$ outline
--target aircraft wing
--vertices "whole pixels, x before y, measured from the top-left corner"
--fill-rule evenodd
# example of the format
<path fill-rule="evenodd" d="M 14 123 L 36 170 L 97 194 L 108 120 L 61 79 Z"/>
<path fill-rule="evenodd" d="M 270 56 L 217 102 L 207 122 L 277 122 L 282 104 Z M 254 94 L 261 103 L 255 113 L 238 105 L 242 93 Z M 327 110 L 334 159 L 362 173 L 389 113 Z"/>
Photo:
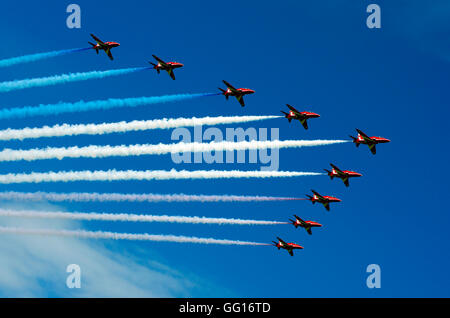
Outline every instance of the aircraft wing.
<path fill-rule="evenodd" d="M 277 238 L 279 241 L 280 242 L 286 245 L 288 244 L 280 238 L 278 236 Z"/>
<path fill-rule="evenodd" d="M 301 113 L 300 112 L 292 106 L 288 104 L 285 105 L 292 111 L 297 114 Z"/>
<path fill-rule="evenodd" d="M 156 60 L 157 60 L 161 65 L 166 66 L 168 65 L 161 59 L 155 55 L 152 54 L 152 55 L 155 59 Z"/>
<path fill-rule="evenodd" d="M 335 172 L 341 173 L 342 172 L 338 167 L 331 163 L 330 162 L 330 166 L 334 169 L 337 171 Z"/>
<path fill-rule="evenodd" d="M 300 119 L 300 122 L 307 131 L 308 128 L 308 124 L 306 119 Z"/>
<path fill-rule="evenodd" d="M 314 190 L 310 190 L 320 199 L 324 199 L 323 196 L 322 196 Z"/>
<path fill-rule="evenodd" d="M 175 76 L 173 71 L 174 70 L 170 68 L 170 69 L 167 70 L 168 74 L 170 75 L 173 80 L 175 80 Z"/>
<path fill-rule="evenodd" d="M 307 227 L 309 228 L 306 228 L 307 233 L 310 235 L 312 235 L 312 232 L 311 227 Z"/>
<path fill-rule="evenodd" d="M 369 149 L 371 150 L 372 154 L 374 154 L 375 156 L 376 152 L 376 145 L 374 144 L 369 144 Z"/>
<path fill-rule="evenodd" d="M 361 130 L 357 129 L 356 130 L 366 142 L 373 142 L 373 140 L 363 132 Z"/>
<path fill-rule="evenodd" d="M 109 48 L 105 50 L 106 53 L 110 59 L 111 60 L 113 60 L 114 59 L 111 53 L 111 51 Z"/>
<path fill-rule="evenodd" d="M 291 249 L 290 249 L 288 251 L 291 256 L 295 255 L 293 254 L 293 250 Z"/>
<path fill-rule="evenodd" d="M 348 179 L 347 174 L 346 174 L 336 166 L 330 163 L 330 164 L 332 167 L 336 172 L 339 177 L 344 177 L 344 182 L 345 184 L 345 179 L 349 180 Z"/>
<path fill-rule="evenodd" d="M 102 41 L 94 35 L 92 34 L 90 34 L 93 39 L 99 44 L 102 44 L 103 46 L 104 42 Z"/>
<path fill-rule="evenodd" d="M 245 105 L 244 99 L 242 95 L 240 95 L 236 96 L 236 97 L 242 107 L 246 106 Z"/>
<path fill-rule="evenodd" d="M 231 90 L 235 92 L 236 90 L 237 92 L 237 89 L 231 85 L 231 84 L 224 80 L 223 79 L 223 83 Z"/>
<path fill-rule="evenodd" d="M 323 204 L 327 211 L 330 211 L 330 207 L 329 202 L 327 202 L 323 203 Z"/>
<path fill-rule="evenodd" d="M 344 178 L 343 181 L 346 187 L 349 187 L 349 179 L 348 178 Z"/>

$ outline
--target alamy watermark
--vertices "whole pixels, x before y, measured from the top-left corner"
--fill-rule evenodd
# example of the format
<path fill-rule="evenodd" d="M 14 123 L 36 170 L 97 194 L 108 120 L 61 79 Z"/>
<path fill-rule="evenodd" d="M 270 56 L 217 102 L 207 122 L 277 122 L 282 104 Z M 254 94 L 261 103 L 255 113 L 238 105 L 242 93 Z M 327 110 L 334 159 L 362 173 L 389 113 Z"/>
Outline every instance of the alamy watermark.
<path fill-rule="evenodd" d="M 376 288 L 378 289 L 381 288 L 381 269 L 379 265 L 377 264 L 371 264 L 367 266 L 366 271 L 368 273 L 372 273 L 367 277 L 366 282 L 367 287 L 371 289 Z"/>
<path fill-rule="evenodd" d="M 81 27 L 81 9 L 79 5 L 77 4 L 69 4 L 66 9 L 66 12 L 71 14 L 67 17 L 66 21 L 66 25 L 69 29 L 73 29 L 75 28 L 80 29 Z"/>
<path fill-rule="evenodd" d="M 378 29 L 381 28 L 381 9 L 379 5 L 377 4 L 371 4 L 367 6 L 366 12 L 371 14 L 366 18 L 366 23 L 367 27 L 371 29 L 376 28 Z"/>
<path fill-rule="evenodd" d="M 78 289 L 81 288 L 81 269 L 79 265 L 75 264 L 69 264 L 66 269 L 66 273 L 70 273 L 67 278 L 66 280 L 66 284 L 67 288 L 71 289 L 76 288 Z"/>
<path fill-rule="evenodd" d="M 175 164 L 186 163 L 205 163 L 212 164 L 237 163 L 262 164 L 260 171 L 275 171 L 279 169 L 279 148 L 271 149 L 249 150 L 227 151 L 192 152 L 176 153 L 171 155 L 172 160 Z M 252 127 L 245 129 L 240 127 L 236 128 L 225 128 L 225 135 L 223 131 L 215 127 L 210 127 L 204 130 L 202 126 L 197 126 L 193 128 L 193 134 L 188 128 L 177 128 L 172 131 L 171 140 L 186 143 L 196 142 L 200 143 L 205 142 L 215 142 L 228 141 L 230 142 L 279 140 L 279 128 L 270 128 L 270 137 L 268 134 L 268 128 L 261 128 L 257 129 Z"/>

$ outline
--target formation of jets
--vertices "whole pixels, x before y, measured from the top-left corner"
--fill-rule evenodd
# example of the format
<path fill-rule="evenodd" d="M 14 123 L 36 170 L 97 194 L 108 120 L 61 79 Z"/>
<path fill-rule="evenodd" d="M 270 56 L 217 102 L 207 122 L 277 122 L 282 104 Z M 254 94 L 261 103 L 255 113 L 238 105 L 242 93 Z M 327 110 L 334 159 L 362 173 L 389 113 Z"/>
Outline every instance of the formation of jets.
<path fill-rule="evenodd" d="M 289 108 L 289 112 L 281 111 L 290 124 L 292 120 L 298 120 L 306 131 L 308 128 L 308 120 L 312 118 L 320 118 L 319 114 L 308 111 L 300 111 L 289 104 L 285 104 Z M 376 155 L 376 144 L 391 142 L 386 138 L 374 136 L 370 137 L 360 130 L 356 129 L 358 134 L 357 137 L 350 136 L 353 142 L 358 148 L 361 143 L 367 145 L 372 153 Z M 226 89 L 218 88 L 228 101 L 230 96 L 235 97 L 242 107 L 245 107 L 244 96 L 255 93 L 254 90 L 247 88 L 236 88 L 223 79 Z M 360 173 L 348 170 L 342 170 L 330 162 L 331 170 L 324 169 L 331 180 L 338 178 L 342 180 L 346 187 L 349 187 L 349 179 L 363 176 Z M 166 71 L 173 80 L 175 80 L 174 70 L 185 66 L 181 63 L 175 62 L 166 62 L 155 55 L 152 55 L 157 63 L 149 62 L 159 75 L 161 71 Z M 90 34 L 96 43 L 88 42 L 96 52 L 98 54 L 100 50 L 103 50 L 111 60 L 114 60 L 110 50 L 121 45 L 115 41 L 104 42 L 94 35 Z M 306 199 L 310 201 L 314 204 L 317 202 L 324 205 L 327 211 L 330 211 L 330 203 L 342 202 L 336 197 L 325 195 L 320 195 L 316 190 L 311 190 L 314 195 L 306 195 Z M 289 219 L 290 223 L 296 228 L 300 227 L 305 229 L 308 234 L 312 236 L 312 228 L 318 227 L 322 227 L 322 224 L 309 220 L 305 220 L 294 214 L 295 220 Z M 303 249 L 303 247 L 295 243 L 287 243 L 277 236 L 278 242 L 273 241 L 273 245 L 279 249 L 286 249 L 290 255 L 293 256 L 293 251 L 297 249 Z"/>

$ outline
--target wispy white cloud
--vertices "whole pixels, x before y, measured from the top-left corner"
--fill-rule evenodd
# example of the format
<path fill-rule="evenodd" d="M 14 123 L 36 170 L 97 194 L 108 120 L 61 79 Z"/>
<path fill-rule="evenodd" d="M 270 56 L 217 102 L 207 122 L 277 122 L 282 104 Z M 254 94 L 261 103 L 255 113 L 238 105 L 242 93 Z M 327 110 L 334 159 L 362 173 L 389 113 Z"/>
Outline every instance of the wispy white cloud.
<path fill-rule="evenodd" d="M 0 241 L 0 296 L 7 297 L 175 297 L 192 296 L 193 290 L 210 289 L 209 284 L 190 274 L 182 274 L 155 260 L 149 261 L 151 256 L 149 251 L 124 254 L 123 249 L 118 252 L 113 251 L 106 247 L 103 242 L 66 237 L 42 237 L 8 234 L 2 234 Z M 80 228 L 82 224 L 69 220 L 23 220 L 1 217 L 1 223 L 5 226 L 18 226 L 26 228 L 45 228 L 63 229 Z M 66 287 L 66 266 L 73 263 L 80 265 L 82 273 L 81 289 L 70 289 Z M 49 210 L 62 209 L 46 205 L 26 205 L 26 208 Z M 14 205 L 9 208 L 25 208 Z M 128 243 L 113 243 L 117 244 L 130 244 Z"/>

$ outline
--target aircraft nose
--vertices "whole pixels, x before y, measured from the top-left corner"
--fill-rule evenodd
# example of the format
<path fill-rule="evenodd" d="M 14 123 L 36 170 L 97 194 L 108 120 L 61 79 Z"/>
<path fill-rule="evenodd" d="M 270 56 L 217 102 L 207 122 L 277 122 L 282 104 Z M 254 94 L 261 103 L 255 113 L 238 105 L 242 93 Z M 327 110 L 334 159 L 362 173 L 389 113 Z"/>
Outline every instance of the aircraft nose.
<path fill-rule="evenodd" d="M 250 90 L 248 91 L 252 94 L 256 92 L 254 90 Z"/>

